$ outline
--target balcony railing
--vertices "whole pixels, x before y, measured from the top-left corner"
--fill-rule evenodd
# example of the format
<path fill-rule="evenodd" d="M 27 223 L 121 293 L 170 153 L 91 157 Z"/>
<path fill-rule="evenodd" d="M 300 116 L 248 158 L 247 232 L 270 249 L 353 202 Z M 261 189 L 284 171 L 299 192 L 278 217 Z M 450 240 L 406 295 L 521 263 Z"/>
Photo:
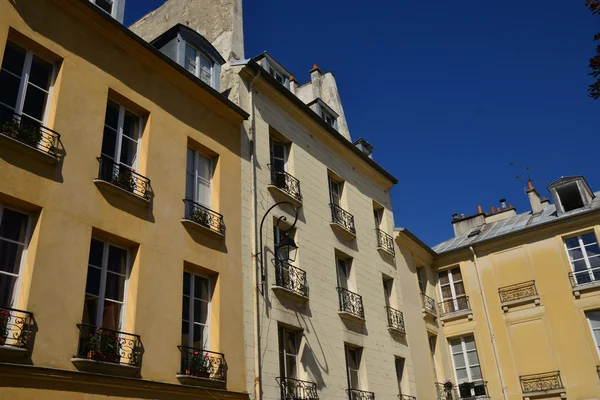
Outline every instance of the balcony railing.
<path fill-rule="evenodd" d="M 353 215 L 349 213 L 340 207 L 332 203 L 330 205 L 332 216 L 332 221 L 354 235 L 356 234 Z"/>
<path fill-rule="evenodd" d="M 13 110 L 0 104 L 0 134 L 4 135 L 31 147 L 41 151 L 56 158 L 60 157 L 58 147 L 60 139 L 60 134 L 40 124 L 36 121 L 21 115 L 15 114 Z"/>
<path fill-rule="evenodd" d="M 421 294 L 422 302 L 423 309 L 427 312 L 431 313 L 433 315 L 437 315 L 436 304 L 435 300 L 432 298 L 424 294 Z"/>
<path fill-rule="evenodd" d="M 600 266 L 595 268 L 587 269 L 580 271 L 570 272 L 569 275 L 572 287 L 583 285 L 596 284 L 600 284 Z"/>
<path fill-rule="evenodd" d="M 123 164 L 118 163 L 106 155 L 102 155 L 98 158 L 100 165 L 99 167 L 98 180 L 110 183 L 124 190 L 149 201 L 151 192 L 150 189 L 150 180 L 147 178 L 137 173 L 129 167 Z"/>
<path fill-rule="evenodd" d="M 276 285 L 289 290 L 303 297 L 308 297 L 308 288 L 306 280 L 306 272 L 301 269 L 288 264 L 286 263 L 280 262 L 276 264 Z"/>
<path fill-rule="evenodd" d="M 339 287 L 337 288 L 339 296 L 340 308 L 340 312 L 346 312 L 360 318 L 364 319 L 364 311 L 362 299 L 363 297 L 344 288 Z"/>
<path fill-rule="evenodd" d="M 398 397 L 399 400 L 417 400 L 415 396 L 412 396 L 403 394 L 399 394 Z"/>
<path fill-rule="evenodd" d="M 301 203 L 302 197 L 300 187 L 300 181 L 296 178 L 290 174 L 283 170 L 275 167 L 270 164 L 268 166 L 271 172 L 271 184 L 289 195 Z"/>
<path fill-rule="evenodd" d="M 470 308 L 468 296 L 461 296 L 463 297 L 458 297 L 454 299 L 449 299 L 442 302 L 438 303 L 438 309 L 440 310 L 441 316 L 445 316 L 461 312 L 470 310 Z"/>
<path fill-rule="evenodd" d="M 317 391 L 317 387 L 315 383 L 311 382 L 294 379 L 283 377 L 276 379 L 281 389 L 282 400 L 317 400 L 319 399 Z"/>
<path fill-rule="evenodd" d="M 6 307 L 0 307 L 0 347 L 3 346 L 24 349 L 29 349 L 29 346 L 33 331 L 33 315 L 28 312 Z"/>
<path fill-rule="evenodd" d="M 563 389 L 563 386 L 559 371 L 554 371 L 552 372 L 520 376 L 521 387 L 523 394 L 528 393 L 552 390 L 558 390 Z"/>
<path fill-rule="evenodd" d="M 181 353 L 181 368 L 180 375 L 188 377 L 193 377 L 225 382 L 226 381 L 227 367 L 224 354 L 200 349 L 196 349 L 182 346 L 178 346 Z"/>
<path fill-rule="evenodd" d="M 393 237 L 388 234 L 384 232 L 380 229 L 376 229 L 378 245 L 378 247 L 394 255 L 395 255 L 395 253 Z"/>
<path fill-rule="evenodd" d="M 386 305 L 386 308 L 388 320 L 388 328 L 395 329 L 402 332 L 406 332 L 405 329 L 405 324 L 402 312 Z"/>
<path fill-rule="evenodd" d="M 222 215 L 200 204 L 188 199 L 184 199 L 185 207 L 185 218 L 194 222 L 212 231 L 222 235 L 225 235 L 225 227 Z"/>
<path fill-rule="evenodd" d="M 472 382 L 463 382 L 457 385 L 454 385 L 450 388 L 446 388 L 444 383 L 436 383 L 438 399 L 443 400 L 473 399 L 476 398 L 488 398 L 489 396 L 487 389 L 487 381 L 474 381 Z"/>
<path fill-rule="evenodd" d="M 536 290 L 535 281 L 531 281 L 524 282 L 517 284 L 499 288 L 499 294 L 501 303 L 505 303 L 538 295 Z"/>
<path fill-rule="evenodd" d="M 375 395 L 373 392 L 363 391 L 355 389 L 348 389 L 347 391 L 349 400 L 375 400 Z"/>
<path fill-rule="evenodd" d="M 139 368 L 141 365 L 141 341 L 140 336 L 123 332 L 112 330 L 85 324 L 78 324 L 79 332 L 79 343 L 76 358 L 105 362 Z"/>

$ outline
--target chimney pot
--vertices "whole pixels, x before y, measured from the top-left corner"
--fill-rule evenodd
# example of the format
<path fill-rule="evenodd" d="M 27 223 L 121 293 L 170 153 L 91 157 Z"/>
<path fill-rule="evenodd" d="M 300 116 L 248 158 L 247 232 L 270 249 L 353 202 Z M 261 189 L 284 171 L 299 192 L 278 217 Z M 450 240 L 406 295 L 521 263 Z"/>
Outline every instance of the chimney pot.
<path fill-rule="evenodd" d="M 464 219 L 465 217 L 465 215 L 463 214 L 461 214 L 461 218 Z"/>
<path fill-rule="evenodd" d="M 499 201 L 501 205 L 502 210 L 503 209 L 506 209 L 506 199 L 502 198 L 504 199 L 500 199 Z"/>
<path fill-rule="evenodd" d="M 452 214 L 453 220 L 458 220 L 458 215 L 459 214 L 456 213 Z"/>
<path fill-rule="evenodd" d="M 534 190 L 534 188 L 531 181 L 528 181 L 528 190 Z"/>
<path fill-rule="evenodd" d="M 482 212 L 482 208 L 479 204 L 478 206 L 478 214 L 481 214 Z"/>

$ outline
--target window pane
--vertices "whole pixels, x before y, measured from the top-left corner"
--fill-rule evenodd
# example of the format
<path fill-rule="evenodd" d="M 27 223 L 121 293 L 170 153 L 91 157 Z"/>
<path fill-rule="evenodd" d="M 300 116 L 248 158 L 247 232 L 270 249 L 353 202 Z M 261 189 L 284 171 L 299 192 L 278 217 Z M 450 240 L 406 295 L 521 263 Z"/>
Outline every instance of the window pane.
<path fill-rule="evenodd" d="M 193 200 L 191 201 L 196 201 L 196 199 L 194 195 L 194 185 L 195 177 L 193 173 L 186 173 L 186 199 Z"/>
<path fill-rule="evenodd" d="M 296 361 L 296 357 L 294 356 L 286 356 L 286 377 L 289 378 L 295 379 L 297 375 Z"/>
<path fill-rule="evenodd" d="M 297 355 L 298 353 L 296 340 L 296 336 L 294 333 L 288 332 L 286 336 L 287 336 L 286 345 L 286 353 L 294 355 Z"/>
<path fill-rule="evenodd" d="M 595 268 L 600 267 L 600 257 L 596 256 L 591 258 L 590 257 L 589 261 L 591 268 Z"/>
<path fill-rule="evenodd" d="M 204 301 L 198 300 L 194 300 L 194 322 L 203 324 L 207 324 L 208 308 L 208 303 Z"/>
<path fill-rule="evenodd" d="M 586 315 L 590 322 L 591 327 L 594 329 L 600 329 L 600 311 L 590 311 L 586 313 Z"/>
<path fill-rule="evenodd" d="M 585 249 L 588 257 L 594 256 L 600 254 L 600 247 L 597 245 L 599 244 L 593 244 L 585 246 Z"/>
<path fill-rule="evenodd" d="M 90 294 L 92 295 L 99 296 L 100 290 L 101 270 L 92 266 L 88 266 L 88 269 L 86 283 L 86 294 Z"/>
<path fill-rule="evenodd" d="M 448 299 L 452 298 L 452 296 L 451 287 L 449 285 L 441 287 L 441 290 L 443 299 Z"/>
<path fill-rule="evenodd" d="M 112 128 L 116 131 L 118 128 L 119 109 L 120 109 L 118 104 L 108 99 L 105 118 L 105 125 L 106 125 Z"/>
<path fill-rule="evenodd" d="M 110 0 L 95 0 L 95 4 L 100 8 L 106 12 L 110 14 L 112 14 L 112 12 L 113 2 Z"/>
<path fill-rule="evenodd" d="M 182 335 L 181 344 L 184 346 L 189 346 L 189 324 L 187 321 L 183 321 L 182 324 Z"/>
<path fill-rule="evenodd" d="M 582 259 L 583 257 L 583 253 L 581 248 L 573 248 L 575 249 L 568 250 L 568 253 L 571 261 L 576 260 Z"/>
<path fill-rule="evenodd" d="M 440 285 L 447 285 L 449 282 L 448 273 L 445 271 L 439 273 L 439 281 Z"/>
<path fill-rule="evenodd" d="M 468 376 L 466 368 L 459 368 L 461 369 L 456 369 L 456 373 L 457 377 L 459 383 L 461 383 L 468 380 Z"/>
<path fill-rule="evenodd" d="M 15 74 L 21 77 L 22 73 L 25 59 L 26 50 L 19 46 L 11 42 L 7 42 L 3 58 L 2 64 L 2 68 Z"/>
<path fill-rule="evenodd" d="M 187 295 L 190 295 L 190 273 L 186 272 L 184 272 L 183 283 L 183 293 Z"/>
<path fill-rule="evenodd" d="M 21 213 L 10 209 L 4 209 L 2 216 L 2 221 L 0 225 L 0 237 L 16 241 L 22 243 L 26 242 L 25 241 L 27 218 L 27 215 Z"/>
<path fill-rule="evenodd" d="M 458 353 L 462 353 L 462 347 L 461 340 L 459 339 L 453 339 L 449 341 L 451 348 L 451 350 L 453 354 Z"/>
<path fill-rule="evenodd" d="M 105 301 L 104 306 L 102 327 L 115 330 L 120 330 L 121 326 L 120 322 L 121 304 L 116 303 L 109 301 Z"/>
<path fill-rule="evenodd" d="M 194 324 L 193 329 L 193 342 L 192 347 L 199 349 L 203 349 L 206 343 L 206 337 L 205 328 L 200 325 L 196 324 Z"/>
<path fill-rule="evenodd" d="M 473 336 L 469 336 L 464 338 L 465 346 L 467 350 L 475 350 L 476 348 L 474 338 Z"/>
<path fill-rule="evenodd" d="M 33 56 L 31 67 L 30 71 L 29 82 L 45 90 L 49 90 L 52 71 L 53 68 L 51 64 L 40 58 L 36 56 Z"/>
<path fill-rule="evenodd" d="M 102 154 L 106 155 L 113 159 L 115 158 L 116 144 L 116 138 L 117 134 L 116 131 L 108 127 L 105 127 L 104 130 L 102 145 L 102 151 L 101 149 Z"/>
<path fill-rule="evenodd" d="M 469 365 L 474 365 L 479 364 L 478 356 L 476 351 L 470 351 L 468 352 L 467 353 L 467 360 L 468 358 Z"/>
<path fill-rule="evenodd" d="M 115 300 L 121 302 L 124 300 L 124 295 L 125 277 L 121 275 L 114 274 L 109 272 L 106 277 L 106 286 L 105 295 L 106 299 Z"/>
<path fill-rule="evenodd" d="M 130 167 L 133 167 L 136 159 L 137 151 L 137 143 L 133 141 L 125 136 L 122 136 L 121 147 L 120 162 Z"/>
<path fill-rule="evenodd" d="M 452 277 L 453 281 L 460 281 L 462 280 L 462 276 L 459 268 L 455 268 L 451 270 Z"/>
<path fill-rule="evenodd" d="M 350 370 L 350 385 L 352 389 L 360 389 L 359 378 L 358 371 L 354 370 Z"/>
<path fill-rule="evenodd" d="M 4 71 L 0 71 L 0 87 L 3 90 L 0 90 L 0 103 L 10 107 L 14 110 L 17 100 L 20 82 L 20 78 L 14 76 Z M 9 115 L 2 115 L 2 120 L 5 121 L 12 118 L 12 113 Z M 3 113 L 6 110 L 2 109 Z"/>
<path fill-rule="evenodd" d="M 93 239 L 91 241 L 90 253 L 88 263 L 97 267 L 102 268 L 103 253 L 104 249 L 104 244 L 100 241 Z"/>
<path fill-rule="evenodd" d="M 354 369 L 358 369 L 358 358 L 356 350 L 350 349 L 348 351 L 348 358 L 349 368 Z"/>
<path fill-rule="evenodd" d="M 185 320 L 189 320 L 190 318 L 190 304 L 189 302 L 190 300 L 188 296 L 183 296 L 182 301 L 182 319 Z"/>
<path fill-rule="evenodd" d="M 23 245 L 18 244 L 0 240 L 0 271 L 3 271 L 14 274 L 18 274 L 20 266 L 22 253 L 23 253 Z"/>
<path fill-rule="evenodd" d="M 112 271 L 124 275 L 126 274 L 127 258 L 127 250 L 113 246 L 109 246 L 107 267 L 109 271 Z"/>
<path fill-rule="evenodd" d="M 140 123 L 140 119 L 138 116 L 127 110 L 125 112 L 123 123 L 123 134 L 135 141 L 139 140 Z"/>
<path fill-rule="evenodd" d="M 23 113 L 41 122 L 43 119 L 45 112 L 47 93 L 31 85 L 28 85 L 26 90 L 25 99 L 23 107 Z"/>
<path fill-rule="evenodd" d="M 11 306 L 14 291 L 17 278 L 15 277 L 0 273 L 0 306 Z"/>
<path fill-rule="evenodd" d="M 456 296 L 459 297 L 457 296 L 465 295 L 464 284 L 461 282 L 457 283 L 455 283 L 454 287 Z"/>
<path fill-rule="evenodd" d="M 185 55 L 184 66 L 187 70 L 195 75 L 196 73 L 196 50 L 192 47 L 188 45 L 186 45 Z"/>
<path fill-rule="evenodd" d="M 195 276 L 194 292 L 194 297 L 200 299 L 202 299 L 208 301 L 208 281 L 206 278 L 198 277 L 200 276 Z"/>
<path fill-rule="evenodd" d="M 96 325 L 97 317 L 97 313 L 98 301 L 97 297 L 91 296 L 86 295 L 84 303 L 84 308 L 82 320 L 83 324 Z"/>
<path fill-rule="evenodd" d="M 479 366 L 475 366 L 470 368 L 471 374 L 471 379 L 474 380 L 480 380 L 482 379 L 482 375 L 481 370 Z"/>
<path fill-rule="evenodd" d="M 564 239 L 565 244 L 568 249 L 579 247 L 579 241 L 578 237 L 574 237 L 570 238 Z"/>
<path fill-rule="evenodd" d="M 574 271 L 582 271 L 588 269 L 587 266 L 587 265 L 584 260 L 579 260 L 581 261 L 577 261 L 573 262 L 573 265 Z"/>
<path fill-rule="evenodd" d="M 462 353 L 458 353 L 453 355 L 453 359 L 455 368 L 458 368 L 465 367 L 466 363 Z"/>
<path fill-rule="evenodd" d="M 285 158 L 285 154 L 284 145 L 283 145 L 279 143 L 273 143 L 273 156 L 277 158 L 283 159 Z"/>
<path fill-rule="evenodd" d="M 588 233 L 580 236 L 584 244 L 585 245 L 590 244 L 598 242 L 594 233 Z"/>

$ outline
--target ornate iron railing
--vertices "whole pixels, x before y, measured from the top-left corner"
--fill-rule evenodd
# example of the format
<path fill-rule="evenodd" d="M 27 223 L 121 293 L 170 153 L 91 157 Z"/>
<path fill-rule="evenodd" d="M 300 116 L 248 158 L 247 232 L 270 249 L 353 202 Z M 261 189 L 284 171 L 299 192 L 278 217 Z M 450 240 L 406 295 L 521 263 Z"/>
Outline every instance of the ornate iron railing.
<path fill-rule="evenodd" d="M 200 204 L 188 199 L 184 199 L 185 207 L 185 218 L 201 225 L 204 227 L 222 235 L 225 235 L 225 227 L 222 215 Z"/>
<path fill-rule="evenodd" d="M 58 148 L 60 140 L 60 134 L 52 130 L 25 116 L 17 114 L 12 109 L 0 104 L 0 134 L 4 135 L 20 142 L 26 145 L 39 150 L 52 156 L 58 158 L 60 154 Z"/>
<path fill-rule="evenodd" d="M 393 237 L 380 229 L 376 229 L 377 237 L 377 246 L 394 255 L 395 255 L 395 253 Z"/>
<path fill-rule="evenodd" d="M 101 155 L 98 159 L 100 164 L 99 168 L 98 179 L 112 184 L 139 197 L 149 200 L 151 192 L 149 179 L 137 173 L 129 167 L 123 164 L 118 163 L 106 155 Z"/>
<path fill-rule="evenodd" d="M 523 282 L 518 284 L 502 287 L 498 289 L 501 303 L 504 303 L 529 297 L 536 296 L 537 292 L 535 284 L 535 281 L 531 281 Z"/>
<path fill-rule="evenodd" d="M 348 399 L 351 400 L 375 400 L 375 394 L 372 392 L 365 391 L 354 389 L 347 389 Z"/>
<path fill-rule="evenodd" d="M 296 178 L 290 174 L 283 170 L 275 167 L 271 164 L 267 164 L 271 172 L 271 184 L 280 189 L 297 200 L 301 202 L 302 198 L 300 187 L 300 181 Z"/>
<path fill-rule="evenodd" d="M 422 305 L 424 309 L 434 315 L 437 315 L 436 303 L 434 299 L 424 294 L 421 294 L 422 301 Z"/>
<path fill-rule="evenodd" d="M 85 324 L 78 324 L 79 332 L 79 341 L 77 353 L 75 357 L 135 367 L 141 367 L 141 362 L 142 348 L 140 336 L 120 331 L 112 330 Z"/>
<path fill-rule="evenodd" d="M 308 297 L 308 288 L 306 280 L 306 272 L 301 269 L 284 262 L 280 262 L 276 264 L 276 285 L 289 290 L 302 296 Z"/>
<path fill-rule="evenodd" d="M 521 389 L 523 393 L 527 393 L 559 389 L 563 389 L 563 386 L 559 371 L 554 371 L 552 372 L 520 376 Z"/>
<path fill-rule="evenodd" d="M 340 207 L 332 203 L 330 205 L 332 216 L 332 221 L 353 234 L 356 234 L 353 215 L 349 213 Z"/>
<path fill-rule="evenodd" d="M 489 397 L 487 389 L 487 381 L 474 381 L 472 382 L 463 382 L 457 385 L 453 385 L 449 388 L 443 383 L 436 382 L 436 386 L 438 395 L 438 399 L 443 400 L 474 399 L 472 398 L 485 398 Z"/>
<path fill-rule="evenodd" d="M 4 307 L 0 307 L 0 347 L 4 346 L 25 349 L 29 349 L 29 346 L 33 331 L 33 314 L 28 312 L 16 309 Z"/>
<path fill-rule="evenodd" d="M 337 290 L 338 290 L 340 306 L 340 311 L 349 313 L 358 317 L 364 319 L 364 309 L 363 307 L 362 296 L 352 292 L 344 288 L 338 287 Z"/>
<path fill-rule="evenodd" d="M 595 268 L 587 269 L 580 271 L 570 272 L 569 276 L 572 287 L 597 283 L 600 283 L 600 266 Z"/>
<path fill-rule="evenodd" d="M 186 376 L 195 377 L 218 381 L 226 381 L 227 367 L 224 354 L 210 351 L 182 346 L 178 346 L 181 353 L 181 369 L 180 374 Z"/>
<path fill-rule="evenodd" d="M 442 302 L 438 303 L 438 308 L 442 316 L 444 316 L 464 311 L 470 310 L 470 308 L 468 296 L 462 296 L 454 299 L 449 299 Z"/>
<path fill-rule="evenodd" d="M 412 396 L 403 394 L 399 394 L 398 397 L 399 400 L 417 400 L 415 396 Z"/>
<path fill-rule="evenodd" d="M 387 312 L 388 323 L 388 327 L 396 329 L 402 332 L 406 332 L 405 329 L 405 324 L 402 312 L 391 307 L 387 306 L 385 308 Z"/>
<path fill-rule="evenodd" d="M 317 400 L 319 399 L 317 391 L 317 387 L 315 383 L 311 382 L 294 379 L 283 377 L 276 379 L 281 389 L 282 400 Z"/>

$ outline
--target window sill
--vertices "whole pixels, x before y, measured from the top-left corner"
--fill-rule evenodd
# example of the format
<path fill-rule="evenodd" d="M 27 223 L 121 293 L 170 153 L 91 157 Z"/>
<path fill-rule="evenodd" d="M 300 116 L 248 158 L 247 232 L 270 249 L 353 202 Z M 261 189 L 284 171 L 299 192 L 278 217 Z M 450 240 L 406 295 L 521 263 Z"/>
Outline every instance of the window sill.
<path fill-rule="evenodd" d="M 0 146 L 8 148 L 21 153 L 43 163 L 51 165 L 58 163 L 58 157 L 51 154 L 43 151 L 35 147 L 30 146 L 22 142 L 12 138 L 4 134 L 0 134 Z"/>
<path fill-rule="evenodd" d="M 221 240 L 224 238 L 224 234 L 207 227 L 190 219 L 182 218 L 181 223 L 186 227 L 202 234 L 205 234 L 211 237 Z"/>
<path fill-rule="evenodd" d="M 278 293 L 291 299 L 304 303 L 308 302 L 309 299 L 308 296 L 305 296 L 287 288 L 280 286 L 276 285 L 272 285 L 271 289 L 277 294 Z"/>
<path fill-rule="evenodd" d="M 540 302 L 540 298 L 539 294 L 534 296 L 530 296 L 519 299 L 514 300 L 501 303 L 502 308 L 503 312 L 508 312 L 510 307 L 519 306 L 517 305 L 522 305 L 533 302 L 536 306 L 541 304 Z"/>
<path fill-rule="evenodd" d="M 95 183 L 99 190 L 103 190 L 114 195 L 119 196 L 134 204 L 138 205 L 142 207 L 148 207 L 150 200 L 139 196 L 126 190 L 119 187 L 109 182 L 102 180 L 98 179 L 94 179 L 94 183 Z"/>
<path fill-rule="evenodd" d="M 182 384 L 196 386 L 221 388 L 226 386 L 226 380 L 220 380 L 202 377 L 188 375 L 182 374 L 177 374 L 176 377 Z"/>
<path fill-rule="evenodd" d="M 77 357 L 73 357 L 71 361 L 76 368 L 83 371 L 104 374 L 128 377 L 138 377 L 140 373 L 141 368 L 139 367 L 113 363 Z"/>
<path fill-rule="evenodd" d="M 423 318 L 427 318 L 425 317 L 429 316 L 433 318 L 437 320 L 438 316 L 436 312 L 424 307 L 422 307 L 422 312 Z"/>
<path fill-rule="evenodd" d="M 0 360 L 7 362 L 22 362 L 29 359 L 30 355 L 30 351 L 26 348 L 1 345 L 0 348 Z"/>
<path fill-rule="evenodd" d="M 406 331 L 396 327 L 388 327 L 388 332 L 392 333 L 390 334 L 401 335 L 405 335 L 406 333 Z"/>
<path fill-rule="evenodd" d="M 289 202 L 297 208 L 303 207 L 302 206 L 302 201 L 293 196 L 276 186 L 269 183 L 268 188 L 269 191 L 274 197 L 278 197 L 285 200 Z"/>
<path fill-rule="evenodd" d="M 330 225 L 334 231 L 345 237 L 345 238 L 349 240 L 352 240 L 356 239 L 356 234 L 337 223 L 335 222 L 331 222 Z"/>
<path fill-rule="evenodd" d="M 597 290 L 600 290 L 600 281 L 595 281 L 590 283 L 577 285 L 573 287 L 572 291 L 575 298 L 579 298 L 581 296 L 581 292 Z"/>
<path fill-rule="evenodd" d="M 564 388 L 560 388 L 562 389 L 557 389 L 533 392 L 523 393 L 523 399 L 525 400 L 529 400 L 530 398 L 541 397 L 545 397 L 555 395 L 559 395 L 561 399 L 566 399 L 566 392 Z"/>
<path fill-rule="evenodd" d="M 473 315 L 472 310 L 468 309 L 466 310 L 462 310 L 447 314 L 445 314 L 439 317 L 441 323 L 443 326 L 445 322 L 459 319 L 466 318 L 470 321 L 473 320 Z"/>
<path fill-rule="evenodd" d="M 367 320 L 357 315 L 344 311 L 338 311 L 338 315 L 343 319 L 350 322 L 361 323 L 362 325 Z"/>
<path fill-rule="evenodd" d="M 377 249 L 378 250 L 380 254 L 390 257 L 395 258 L 395 252 L 384 247 L 378 246 Z"/>

